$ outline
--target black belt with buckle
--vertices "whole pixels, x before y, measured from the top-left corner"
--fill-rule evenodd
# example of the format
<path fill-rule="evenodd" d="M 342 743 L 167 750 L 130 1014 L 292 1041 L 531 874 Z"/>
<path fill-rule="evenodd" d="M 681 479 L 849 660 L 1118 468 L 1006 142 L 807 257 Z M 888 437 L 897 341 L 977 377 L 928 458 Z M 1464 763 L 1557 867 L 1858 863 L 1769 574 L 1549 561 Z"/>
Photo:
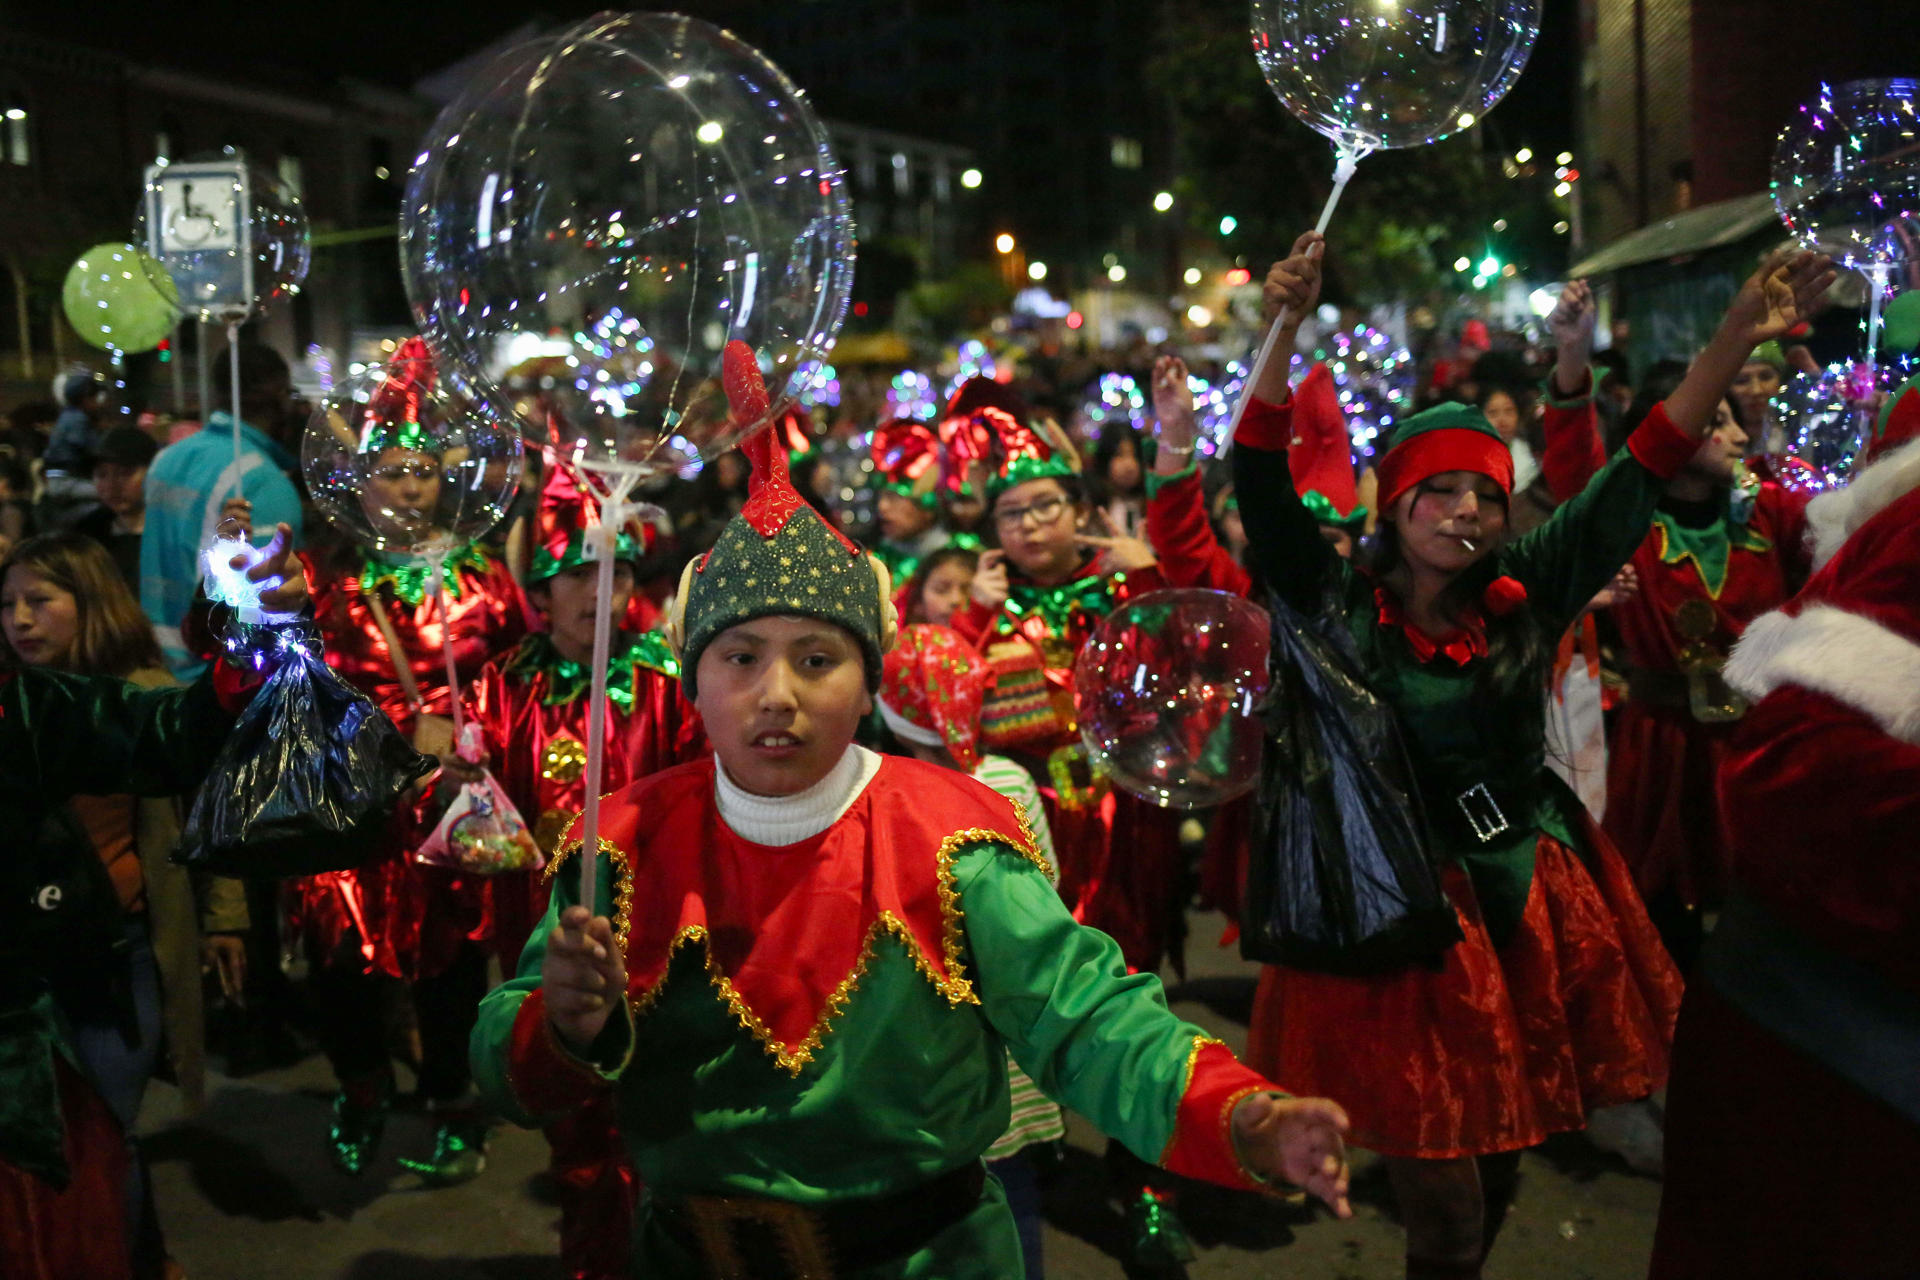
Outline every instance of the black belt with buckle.
<path fill-rule="evenodd" d="M 974 1210 L 985 1184 L 985 1166 L 977 1160 L 905 1191 L 888 1195 L 808 1205 L 766 1197 L 689 1195 L 650 1197 L 649 1213 L 665 1234 L 700 1259 L 707 1280 L 829 1280 L 911 1254 Z"/>

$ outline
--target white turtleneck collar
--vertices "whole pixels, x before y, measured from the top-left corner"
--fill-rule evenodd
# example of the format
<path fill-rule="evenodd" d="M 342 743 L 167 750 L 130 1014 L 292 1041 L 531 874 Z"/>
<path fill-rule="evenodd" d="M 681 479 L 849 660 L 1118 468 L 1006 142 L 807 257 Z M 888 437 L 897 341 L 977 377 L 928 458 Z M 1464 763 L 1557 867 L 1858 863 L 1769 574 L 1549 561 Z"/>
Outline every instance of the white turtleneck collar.
<path fill-rule="evenodd" d="M 716 760 L 716 798 L 722 820 L 739 836 L 754 843 L 774 847 L 793 845 L 819 834 L 839 820 L 877 774 L 883 757 L 857 744 L 851 744 L 840 760 L 822 780 L 804 791 L 785 796 L 767 797 L 746 792 L 730 779 L 724 767 Z"/>

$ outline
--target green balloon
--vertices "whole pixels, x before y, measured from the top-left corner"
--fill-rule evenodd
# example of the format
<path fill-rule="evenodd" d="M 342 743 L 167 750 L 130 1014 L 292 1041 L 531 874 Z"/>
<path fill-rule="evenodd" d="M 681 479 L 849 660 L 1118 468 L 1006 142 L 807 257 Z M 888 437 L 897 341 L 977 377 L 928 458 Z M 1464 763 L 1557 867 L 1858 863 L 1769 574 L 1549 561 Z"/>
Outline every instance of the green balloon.
<path fill-rule="evenodd" d="M 1884 309 L 1882 315 L 1881 345 L 1884 349 L 1902 353 L 1909 352 L 1920 346 L 1920 289 L 1899 294 Z"/>
<path fill-rule="evenodd" d="M 77 334 L 86 342 L 101 349 L 129 354 L 150 351 L 173 332 L 180 319 L 176 292 L 164 266 L 143 251 L 130 244 L 108 242 L 91 247 L 72 265 L 63 283 L 62 300 L 66 316 Z"/>

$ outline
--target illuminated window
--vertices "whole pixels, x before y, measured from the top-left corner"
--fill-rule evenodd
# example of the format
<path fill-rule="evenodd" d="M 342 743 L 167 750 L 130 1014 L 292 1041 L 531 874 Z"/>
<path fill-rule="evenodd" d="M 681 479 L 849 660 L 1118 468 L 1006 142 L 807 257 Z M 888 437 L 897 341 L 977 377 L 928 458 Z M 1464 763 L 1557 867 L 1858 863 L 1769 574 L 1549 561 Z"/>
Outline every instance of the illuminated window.
<path fill-rule="evenodd" d="M 1142 144 L 1136 139 L 1114 134 L 1110 139 L 1110 160 L 1113 168 L 1135 170 L 1140 169 L 1143 164 L 1143 153 Z"/>
<path fill-rule="evenodd" d="M 304 198 L 303 166 L 299 157 L 289 153 L 283 153 L 278 160 L 277 171 L 279 179 L 296 198 Z"/>

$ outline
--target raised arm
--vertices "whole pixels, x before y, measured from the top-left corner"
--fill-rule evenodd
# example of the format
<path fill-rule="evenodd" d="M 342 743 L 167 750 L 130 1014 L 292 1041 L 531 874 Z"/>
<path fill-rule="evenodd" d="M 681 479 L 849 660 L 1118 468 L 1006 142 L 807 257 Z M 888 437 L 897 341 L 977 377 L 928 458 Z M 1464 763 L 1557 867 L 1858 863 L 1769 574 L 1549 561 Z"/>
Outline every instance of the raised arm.
<path fill-rule="evenodd" d="M 1346 564 L 1320 535 L 1317 523 L 1301 501 L 1294 486 L 1288 456 L 1292 430 L 1288 365 L 1299 318 L 1310 312 L 1319 295 L 1322 237 L 1309 231 L 1296 241 L 1289 258 L 1272 266 L 1264 286 L 1263 304 L 1269 315 L 1285 314 L 1289 323 L 1274 345 L 1278 354 L 1262 371 L 1233 440 L 1232 465 L 1240 513 L 1248 538 L 1248 557 L 1270 588 L 1295 607 L 1309 611 L 1316 607 L 1329 576 L 1349 572 Z"/>
<path fill-rule="evenodd" d="M 1541 474 L 1555 503 L 1564 502 L 1580 491 L 1605 464 L 1606 458 L 1593 399 L 1591 360 L 1595 315 L 1593 298 L 1585 280 L 1568 283 L 1546 322 L 1556 346 L 1556 361 L 1548 380 L 1543 408 Z"/>
<path fill-rule="evenodd" d="M 1830 260 L 1819 254 L 1772 254 L 1739 291 L 1708 346 L 1696 358 L 1679 388 L 1636 429 L 1623 450 L 1579 493 L 1559 507 L 1547 522 L 1503 551 L 1503 569 L 1521 581 L 1552 631 L 1569 624 L 1628 559 L 1644 537 L 1667 482 L 1684 467 L 1710 431 L 1713 410 L 1749 351 L 1761 342 L 1781 335 L 1810 314 L 1835 277 Z"/>
<path fill-rule="evenodd" d="M 1154 469 L 1147 479 L 1146 532 L 1158 556 L 1160 571 L 1170 585 L 1221 590 L 1243 596 L 1251 591 L 1251 578 L 1217 539 L 1206 514 L 1201 477 L 1193 459 L 1197 431 L 1186 365 L 1176 357 L 1162 357 L 1155 365 L 1152 382 L 1154 406 L 1159 425 Z"/>

